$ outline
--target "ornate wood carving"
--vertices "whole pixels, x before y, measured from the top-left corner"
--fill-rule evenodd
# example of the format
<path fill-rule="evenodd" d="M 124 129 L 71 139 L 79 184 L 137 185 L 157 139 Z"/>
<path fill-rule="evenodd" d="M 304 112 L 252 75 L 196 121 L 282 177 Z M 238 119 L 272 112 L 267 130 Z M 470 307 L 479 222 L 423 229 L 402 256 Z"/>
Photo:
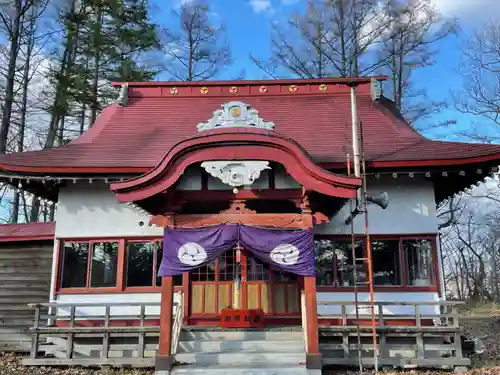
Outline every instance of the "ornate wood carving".
<path fill-rule="evenodd" d="M 214 177 L 220 179 L 225 184 L 235 187 L 252 185 L 251 184 L 260 177 L 261 172 L 267 169 L 270 169 L 268 161 L 231 161 L 210 161 L 204 162 L 200 165 L 208 173 Z"/>
<path fill-rule="evenodd" d="M 256 214 L 256 211 L 247 208 L 245 202 L 240 200 L 236 200 L 232 201 L 229 208 L 220 212 L 219 214 Z"/>
<path fill-rule="evenodd" d="M 317 213 L 312 214 L 314 223 L 316 225 L 325 223 L 329 223 L 330 220 L 329 219 L 327 216 L 320 212 L 315 212 Z"/>
<path fill-rule="evenodd" d="M 239 101 L 232 101 L 221 105 L 222 109 L 214 110 L 213 117 L 207 122 L 198 124 L 197 127 L 198 131 L 220 128 L 233 127 L 244 127 L 259 128 L 271 130 L 274 130 L 274 122 L 266 122 L 258 115 L 258 111 L 247 104 Z"/>
<path fill-rule="evenodd" d="M 301 211 L 305 214 L 309 214 L 312 212 L 310 203 L 309 198 L 309 197 L 306 192 L 305 194 L 304 192 L 300 206 Z"/>
<path fill-rule="evenodd" d="M 221 224 L 237 224 L 252 225 L 270 227 L 294 229 L 307 228 L 312 228 L 315 222 L 325 219 L 320 216 L 317 217 L 309 214 L 263 214 L 249 213 L 245 214 L 235 213 L 223 213 L 215 215 L 166 215 L 168 216 L 159 215 L 152 217 L 149 223 L 150 226 L 155 225 L 159 227 L 168 227 L 191 228 L 209 226 Z"/>

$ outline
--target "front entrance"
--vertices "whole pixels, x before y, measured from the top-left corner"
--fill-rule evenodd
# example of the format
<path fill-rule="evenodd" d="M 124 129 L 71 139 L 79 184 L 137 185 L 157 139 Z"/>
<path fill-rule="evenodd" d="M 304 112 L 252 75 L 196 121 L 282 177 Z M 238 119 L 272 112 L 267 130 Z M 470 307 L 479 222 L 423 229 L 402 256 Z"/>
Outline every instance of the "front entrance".
<path fill-rule="evenodd" d="M 268 317 L 283 318 L 300 318 L 300 292 L 299 277 L 292 274 L 285 274 L 257 260 L 245 251 L 241 251 L 241 271 L 237 270 L 240 266 L 237 261 L 237 250 L 229 250 L 213 262 L 190 272 L 190 304 L 189 308 L 190 318 L 197 322 L 199 319 L 216 320 L 224 308 L 247 308 L 252 309 L 261 308 Z M 237 280 L 237 274 L 241 274 L 241 282 Z"/>

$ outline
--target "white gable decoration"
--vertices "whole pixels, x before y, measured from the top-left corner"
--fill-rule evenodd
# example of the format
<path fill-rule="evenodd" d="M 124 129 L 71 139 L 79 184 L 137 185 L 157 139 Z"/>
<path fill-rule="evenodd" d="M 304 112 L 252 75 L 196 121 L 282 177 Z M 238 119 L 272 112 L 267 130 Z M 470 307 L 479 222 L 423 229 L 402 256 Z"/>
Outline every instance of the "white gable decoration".
<path fill-rule="evenodd" d="M 213 117 L 207 122 L 198 124 L 197 127 L 198 131 L 201 131 L 220 128 L 239 127 L 262 128 L 260 129 L 274 130 L 274 122 L 266 122 L 258 116 L 258 111 L 245 103 L 237 101 L 232 101 L 221 105 L 222 109 L 214 111 Z"/>
<path fill-rule="evenodd" d="M 211 130 L 211 129 L 236 127 L 255 128 L 274 130 L 274 122 L 264 122 L 258 115 L 258 111 L 245 103 L 237 101 L 232 101 L 221 105 L 222 109 L 214 111 L 213 117 L 208 122 L 197 124 L 198 131 Z M 248 186 L 258 179 L 262 171 L 266 169 L 270 169 L 268 161 L 206 161 L 200 165 L 212 176 L 219 179 L 224 183 L 233 187 Z"/>
<path fill-rule="evenodd" d="M 220 179 L 224 183 L 233 187 L 246 186 L 250 185 L 259 178 L 262 171 L 266 169 L 270 169 L 268 161 L 208 161 L 202 163 L 201 166 L 212 176 Z"/>

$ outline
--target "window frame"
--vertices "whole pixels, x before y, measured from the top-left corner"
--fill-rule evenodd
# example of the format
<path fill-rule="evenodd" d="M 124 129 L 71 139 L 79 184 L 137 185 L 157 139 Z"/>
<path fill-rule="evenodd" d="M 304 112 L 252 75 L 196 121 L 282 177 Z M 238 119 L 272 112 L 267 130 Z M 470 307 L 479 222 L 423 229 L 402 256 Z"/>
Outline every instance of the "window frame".
<path fill-rule="evenodd" d="M 401 275 L 402 281 L 401 285 L 374 285 L 374 290 L 380 292 L 399 292 L 403 291 L 420 292 L 434 292 L 441 293 L 440 276 L 439 269 L 437 244 L 438 234 L 412 234 L 370 235 L 371 241 L 397 240 L 399 244 L 399 257 L 401 261 Z M 433 266 L 431 270 L 431 283 L 427 286 L 416 286 L 407 283 L 407 263 L 408 259 L 404 250 L 403 243 L 404 240 L 430 240 L 431 244 L 431 260 Z M 354 292 L 355 288 L 351 286 L 317 285 L 316 286 L 318 292 Z M 315 236 L 315 240 L 334 240 L 351 241 L 351 235 L 329 235 L 319 234 Z M 367 258 L 367 241 L 366 236 L 360 235 L 355 235 L 355 241 L 361 240 L 363 243 L 363 256 Z M 360 286 L 357 290 L 363 292 L 369 292 L 368 284 L 365 286 Z M 367 262 L 365 259 L 364 264 L 365 269 L 367 269 Z M 335 264 L 334 260 L 331 267 Z M 334 269 L 333 274 L 337 273 Z"/>
<path fill-rule="evenodd" d="M 156 285 L 156 279 L 157 273 L 156 269 L 157 263 L 157 246 L 158 242 L 162 241 L 162 238 L 158 238 L 154 239 L 125 239 L 124 250 L 124 257 L 123 280 L 123 292 L 148 292 L 153 288 L 159 291 L 160 287 Z M 127 243 L 143 243 L 145 242 L 153 242 L 154 249 L 153 252 L 153 268 L 151 284 L 148 286 L 127 286 L 127 266 L 128 252 Z"/>
<path fill-rule="evenodd" d="M 76 238 L 56 238 L 56 273 L 55 278 L 54 296 L 61 294 L 104 294 L 127 293 L 161 293 L 161 286 L 156 286 L 156 266 L 158 261 L 157 256 L 157 243 L 163 241 L 163 237 L 157 236 L 130 236 L 126 237 Z M 155 248 L 153 259 L 153 276 L 151 286 L 129 287 L 126 286 L 127 258 L 127 242 L 154 242 Z M 92 261 L 92 249 L 94 244 L 104 242 L 118 242 L 118 251 L 116 285 L 113 287 L 90 287 L 90 276 Z M 85 288 L 62 288 L 64 245 L 68 243 L 85 243 L 89 245 L 89 250 Z M 182 289 L 182 285 L 173 286 L 176 291 Z M 186 280 L 183 274 L 183 285 Z"/>

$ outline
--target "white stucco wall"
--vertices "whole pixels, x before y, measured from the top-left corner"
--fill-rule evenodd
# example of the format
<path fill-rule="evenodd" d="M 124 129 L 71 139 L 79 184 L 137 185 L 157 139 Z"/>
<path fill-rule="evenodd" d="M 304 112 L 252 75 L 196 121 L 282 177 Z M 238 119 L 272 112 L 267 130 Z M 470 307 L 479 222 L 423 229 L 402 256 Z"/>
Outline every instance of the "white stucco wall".
<path fill-rule="evenodd" d="M 128 236 L 141 236 L 162 235 L 162 228 L 148 226 L 149 216 L 140 212 L 128 205 L 119 203 L 115 196 L 110 190 L 108 185 L 101 182 L 95 182 L 91 184 L 83 182 L 78 182 L 61 188 L 57 210 L 55 234 L 57 238 L 111 237 Z M 142 221 L 144 225 L 138 225 Z"/>
<path fill-rule="evenodd" d="M 62 294 L 58 295 L 56 301 L 61 304 L 68 303 L 73 304 L 104 303 L 124 303 L 125 305 L 117 307 L 110 307 L 110 317 L 117 316 L 123 317 L 132 316 L 139 316 L 140 312 L 140 306 L 126 306 L 127 303 L 157 303 L 161 302 L 161 297 L 160 293 L 121 293 L 119 294 Z M 87 317 L 90 319 L 100 320 L 95 316 L 104 316 L 105 312 L 105 307 L 94 306 L 96 307 L 77 307 L 75 310 L 75 317 Z M 160 306 L 146 306 L 145 311 L 146 318 L 151 319 L 153 317 L 157 319 L 160 314 Z M 62 307 L 57 309 L 57 316 L 70 316 L 70 308 Z M 180 293 L 174 293 L 174 303 L 180 301 Z"/>
<path fill-rule="evenodd" d="M 438 224 L 437 220 L 433 186 L 431 182 L 421 178 L 397 177 L 399 178 L 386 177 L 381 179 L 371 178 L 367 180 L 367 189 L 370 194 L 376 195 L 383 192 L 387 192 L 389 196 L 389 206 L 384 210 L 374 204 L 368 204 L 369 234 L 430 234 L 437 233 Z M 345 221 L 351 211 L 347 203 L 340 212 L 331 219 L 330 223 L 317 226 L 314 231 L 319 234 L 351 234 L 350 225 L 346 225 Z M 354 231 L 358 234 L 365 234 L 365 219 L 363 213 L 354 219 Z"/>
<path fill-rule="evenodd" d="M 331 318 L 331 315 L 337 315 L 333 318 L 341 317 L 341 305 L 322 305 L 321 301 L 334 302 L 350 302 L 355 300 L 354 293 L 350 292 L 317 292 L 317 299 L 318 317 L 326 319 Z M 438 293 L 432 292 L 375 292 L 374 295 L 375 302 L 403 302 L 407 303 L 416 302 L 435 302 L 439 301 Z M 403 316 L 415 316 L 415 309 L 411 306 L 383 306 L 383 313 L 388 316 L 392 315 Z M 419 308 L 422 315 L 433 315 L 439 313 L 439 305 L 426 305 Z M 360 315 L 364 318 L 371 315 L 371 310 L 369 306 L 363 306 L 358 309 Z M 370 302 L 369 293 L 365 292 L 358 292 L 358 301 L 363 302 Z M 354 303 L 351 305 L 346 305 L 346 313 L 351 319 L 356 313 Z M 378 315 L 378 306 L 374 312 Z"/>

